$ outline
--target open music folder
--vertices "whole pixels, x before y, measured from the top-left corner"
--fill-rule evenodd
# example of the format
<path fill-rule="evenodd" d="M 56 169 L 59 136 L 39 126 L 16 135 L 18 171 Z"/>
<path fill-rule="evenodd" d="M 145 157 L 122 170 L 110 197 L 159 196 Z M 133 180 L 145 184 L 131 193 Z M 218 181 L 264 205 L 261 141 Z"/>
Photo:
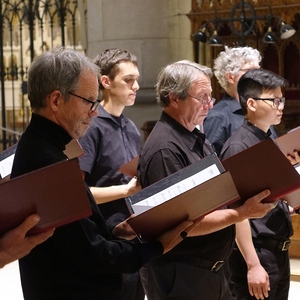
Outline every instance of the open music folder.
<path fill-rule="evenodd" d="M 282 152 L 283 152 L 286 157 L 287 155 L 288 154 L 292 155 L 294 154 L 294 150 L 298 150 L 299 153 L 300 151 L 300 126 L 289 131 L 285 134 L 275 139 L 275 141 L 279 147 Z"/>
<path fill-rule="evenodd" d="M 134 230 L 141 242 L 156 238 L 166 231 L 172 228 L 181 222 L 188 219 L 194 220 L 214 210 L 222 207 L 239 199 L 237 190 L 229 172 L 224 172 L 224 168 L 215 154 L 212 154 L 161 180 L 149 186 L 137 193 L 131 196 L 126 198 L 130 211 L 136 215 L 127 221 Z"/>
<path fill-rule="evenodd" d="M 289 206 L 290 206 L 295 209 L 299 209 L 300 207 L 300 189 L 297 190 L 283 197 L 283 200 L 287 202 Z M 299 174 L 300 177 L 300 165 L 299 163 L 295 165 L 294 166 L 294 167 Z"/>
<path fill-rule="evenodd" d="M 270 189 L 271 193 L 263 202 L 272 202 L 296 191 L 300 191 L 300 176 L 295 168 L 288 160 L 273 140 L 269 139 L 252 146 L 224 160 L 220 163 L 215 155 L 209 156 L 155 183 L 126 199 L 131 210 L 136 215 L 127 221 L 142 242 L 159 236 L 167 230 L 172 228 L 184 220 L 188 219 L 193 220 L 224 206 L 231 205 L 239 206 L 249 198 L 266 189 Z"/>
<path fill-rule="evenodd" d="M 137 156 L 125 164 L 120 167 L 119 172 L 120 172 L 128 176 L 132 177 L 137 176 L 137 170 L 139 158 L 139 156 Z"/>
<path fill-rule="evenodd" d="M 40 222 L 29 232 L 32 234 L 42 232 L 74 221 L 90 215 L 91 210 L 87 194 L 82 177 L 77 158 L 57 163 L 11 179 L 0 184 L 0 235 L 17 226 L 23 222 L 28 215 L 35 213 L 39 214 L 41 218 Z"/>
<path fill-rule="evenodd" d="M 234 155 L 223 160 L 222 161 L 224 168 L 230 172 L 242 201 L 244 201 L 265 189 L 269 189 L 271 193 L 268 197 L 264 199 L 264 202 L 271 202 L 281 198 L 286 195 L 300 189 L 300 177 L 298 173 L 277 145 L 272 139 L 267 139 L 256 144 Z"/>

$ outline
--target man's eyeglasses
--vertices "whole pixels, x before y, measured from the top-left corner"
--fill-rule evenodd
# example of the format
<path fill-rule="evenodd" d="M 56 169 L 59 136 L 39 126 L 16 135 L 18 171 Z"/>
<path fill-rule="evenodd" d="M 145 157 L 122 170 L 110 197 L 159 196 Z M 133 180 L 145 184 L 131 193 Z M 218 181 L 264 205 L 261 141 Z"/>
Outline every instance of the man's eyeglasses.
<path fill-rule="evenodd" d="M 203 106 L 209 105 L 210 103 L 214 104 L 216 100 L 216 99 L 210 96 L 208 98 L 210 99 L 205 99 L 196 97 L 188 94 L 187 96 L 188 96 L 197 100 L 202 103 Z"/>
<path fill-rule="evenodd" d="M 100 103 L 100 100 L 92 101 L 83 97 L 78 95 L 71 92 L 68 92 L 68 94 L 72 95 L 81 99 L 89 103 L 91 103 L 90 111 L 91 110 L 93 112 L 97 109 Z"/>
<path fill-rule="evenodd" d="M 283 108 L 285 104 L 285 97 L 280 97 L 282 98 L 276 97 L 274 98 L 253 98 L 254 100 L 271 101 L 273 102 L 273 107 L 279 108 Z"/>

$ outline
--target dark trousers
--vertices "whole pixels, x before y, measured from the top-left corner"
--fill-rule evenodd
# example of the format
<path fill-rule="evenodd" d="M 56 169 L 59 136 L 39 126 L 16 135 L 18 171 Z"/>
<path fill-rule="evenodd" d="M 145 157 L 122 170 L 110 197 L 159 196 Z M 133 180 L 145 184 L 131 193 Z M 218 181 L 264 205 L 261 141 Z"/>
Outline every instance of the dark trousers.
<path fill-rule="evenodd" d="M 121 299 L 124 300 L 144 300 L 145 296 L 145 294 L 140 278 L 139 272 L 137 272 L 133 274 L 123 274 L 123 285 L 121 295 Z"/>
<path fill-rule="evenodd" d="M 183 300 L 230 300 L 231 296 L 227 281 L 224 275 L 224 271 L 222 269 L 215 273 L 207 269 L 201 268 L 183 263 L 175 262 L 170 262 L 167 264 L 159 266 L 150 263 L 142 268 L 140 271 L 141 279 L 148 300 L 178 299 Z"/>
<path fill-rule="evenodd" d="M 288 251 L 272 250 L 258 248 L 256 250 L 261 264 L 265 269 L 269 276 L 270 284 L 270 288 L 268 300 L 287 300 L 289 291 L 290 281 L 290 268 L 289 255 Z M 230 275 L 230 287 L 233 295 L 232 300 L 250 300 L 257 299 L 249 294 L 247 279 L 247 266 L 239 250 L 235 249 L 229 258 L 228 263 Z"/>

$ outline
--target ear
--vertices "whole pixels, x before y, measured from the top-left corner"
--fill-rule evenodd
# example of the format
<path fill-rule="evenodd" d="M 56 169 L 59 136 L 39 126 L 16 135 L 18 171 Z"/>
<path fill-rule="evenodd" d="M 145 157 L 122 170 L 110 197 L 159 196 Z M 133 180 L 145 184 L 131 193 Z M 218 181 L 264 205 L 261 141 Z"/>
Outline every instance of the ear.
<path fill-rule="evenodd" d="M 233 82 L 234 84 L 235 75 L 234 75 L 229 72 L 227 72 L 226 74 L 225 72 L 225 77 L 228 82 L 232 84 Z"/>
<path fill-rule="evenodd" d="M 169 94 L 170 105 L 174 107 L 175 108 L 179 107 L 178 106 L 178 101 L 179 101 L 177 97 L 172 93 Z"/>
<path fill-rule="evenodd" d="M 253 100 L 255 99 L 249 98 L 247 101 L 247 108 L 252 111 L 255 112 L 257 107 L 257 101 Z"/>
<path fill-rule="evenodd" d="M 102 75 L 100 79 L 102 85 L 105 89 L 109 89 L 110 87 L 110 81 L 107 75 Z"/>
<path fill-rule="evenodd" d="M 49 105 L 54 112 L 58 111 L 61 101 L 65 101 L 62 96 L 61 92 L 58 90 L 54 90 L 48 97 Z"/>

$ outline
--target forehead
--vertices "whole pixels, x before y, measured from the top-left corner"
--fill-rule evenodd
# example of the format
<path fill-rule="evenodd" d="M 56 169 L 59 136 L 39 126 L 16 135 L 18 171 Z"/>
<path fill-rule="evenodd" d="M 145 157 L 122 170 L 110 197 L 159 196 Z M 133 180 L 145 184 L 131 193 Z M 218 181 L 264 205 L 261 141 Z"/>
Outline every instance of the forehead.
<path fill-rule="evenodd" d="M 281 87 L 277 87 L 274 89 L 264 89 L 261 95 L 261 96 L 265 96 L 280 97 L 282 96 L 282 92 Z"/>
<path fill-rule="evenodd" d="M 191 83 L 190 90 L 196 92 L 201 93 L 209 93 L 212 91 L 211 82 L 210 78 L 207 76 L 203 74 L 199 74 L 199 77 Z"/>
<path fill-rule="evenodd" d="M 95 73 L 94 73 L 91 71 L 84 71 L 80 76 L 78 82 L 79 88 L 83 89 L 81 88 L 87 89 L 91 91 L 96 91 L 96 93 L 98 93 L 99 87 L 98 78 Z"/>
<path fill-rule="evenodd" d="M 137 66 L 131 62 L 122 62 L 118 64 L 117 73 L 116 71 L 116 76 L 139 76 L 139 72 Z"/>

